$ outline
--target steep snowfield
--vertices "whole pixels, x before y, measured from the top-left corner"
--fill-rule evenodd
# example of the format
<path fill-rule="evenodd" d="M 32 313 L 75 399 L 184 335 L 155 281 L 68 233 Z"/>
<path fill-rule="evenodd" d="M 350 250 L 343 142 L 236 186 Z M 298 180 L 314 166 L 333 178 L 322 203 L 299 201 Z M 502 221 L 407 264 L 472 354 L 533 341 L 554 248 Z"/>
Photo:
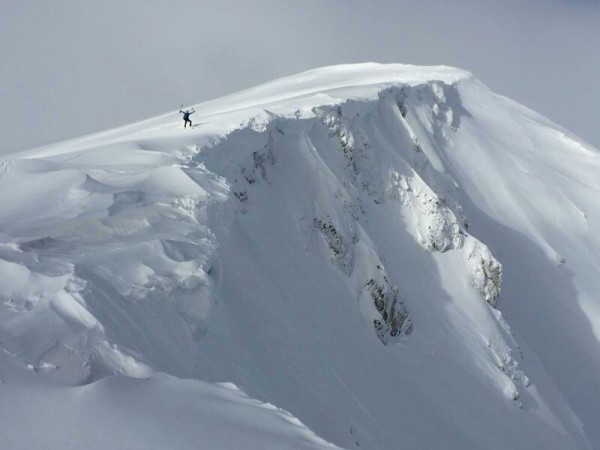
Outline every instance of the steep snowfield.
<path fill-rule="evenodd" d="M 9 448 L 116 448 L 272 448 L 360 448 L 543 448 L 570 449 L 600 446 L 597 416 L 600 411 L 600 331 L 599 270 L 600 170 L 598 152 L 535 113 L 490 91 L 470 74 L 453 68 L 366 64 L 324 68 L 277 81 L 195 107 L 194 128 L 184 130 L 176 113 L 121 128 L 6 157 L 2 162 L 0 182 L 0 416 L 4 425 L 0 440 Z M 119 436 L 120 444 L 102 437 L 109 433 Z"/>
<path fill-rule="evenodd" d="M 38 448 L 57 450 L 72 449 L 197 449 L 244 448 L 253 450 L 290 448 L 299 449 L 332 449 L 339 448 L 320 439 L 290 414 L 271 405 L 250 399 L 231 384 L 215 385 L 196 380 L 184 380 L 158 374 L 144 380 L 122 377 L 107 377 L 93 384 L 78 387 L 52 386 L 34 379 L 41 374 L 25 373 L 14 365 L 11 369 L 19 374 L 19 380 L 13 379 L 2 387 L 2 397 L 0 440 L 3 449 L 28 450 Z M 1 363 L 10 365 L 6 358 L 0 357 Z"/>

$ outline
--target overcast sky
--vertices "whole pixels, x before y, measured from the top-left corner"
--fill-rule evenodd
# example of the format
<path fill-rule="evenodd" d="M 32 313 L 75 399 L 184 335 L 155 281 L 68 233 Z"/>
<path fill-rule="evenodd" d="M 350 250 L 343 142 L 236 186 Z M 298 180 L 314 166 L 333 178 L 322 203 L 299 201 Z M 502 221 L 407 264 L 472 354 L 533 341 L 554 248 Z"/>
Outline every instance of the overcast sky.
<path fill-rule="evenodd" d="M 176 2 L 164 0 L 0 0 L 0 152 L 4 153 L 126 124 L 216 97 L 276 78 L 325 65 L 368 61 L 431 65 L 446 64 L 470 70 L 493 90 L 513 98 L 538 111 L 600 148 L 600 0 L 431 0 L 419 2 L 404 0 L 180 0 Z"/>

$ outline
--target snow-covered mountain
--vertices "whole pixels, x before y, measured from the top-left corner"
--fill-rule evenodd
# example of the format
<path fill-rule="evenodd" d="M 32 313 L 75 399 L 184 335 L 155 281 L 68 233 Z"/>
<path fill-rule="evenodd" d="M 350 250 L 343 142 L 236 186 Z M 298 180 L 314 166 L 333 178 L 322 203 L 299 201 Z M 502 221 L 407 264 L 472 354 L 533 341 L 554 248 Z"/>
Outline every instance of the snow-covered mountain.
<path fill-rule="evenodd" d="M 2 448 L 273 448 L 420 449 L 425 448 L 568 449 L 600 447 L 597 419 L 600 409 L 600 237 L 600 153 L 532 111 L 490 91 L 469 73 L 454 68 L 366 64 L 318 69 L 195 106 L 194 128 L 183 129 L 178 113 L 3 158 L 0 179 L 0 277 L 0 441 Z"/>

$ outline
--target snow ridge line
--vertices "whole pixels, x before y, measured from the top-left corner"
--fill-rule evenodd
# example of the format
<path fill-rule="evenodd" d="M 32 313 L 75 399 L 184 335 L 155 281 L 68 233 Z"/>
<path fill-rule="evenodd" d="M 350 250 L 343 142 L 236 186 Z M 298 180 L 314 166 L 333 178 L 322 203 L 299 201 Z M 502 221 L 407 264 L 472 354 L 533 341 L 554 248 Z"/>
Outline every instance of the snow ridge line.
<path fill-rule="evenodd" d="M 193 376 L 197 373 L 197 339 L 205 332 L 213 283 L 209 275 L 216 243 L 207 225 L 206 207 L 214 200 L 224 201 L 230 185 L 243 213 L 251 207 L 251 187 L 261 180 L 268 185 L 270 168 L 277 164 L 277 149 L 297 143 L 295 136 L 302 135 L 317 152 L 340 151 L 346 169 L 341 173 L 333 161 L 326 163 L 339 186 L 333 197 L 316 203 L 311 214 L 313 227 L 324 237 L 326 247 L 333 253 L 332 260 L 348 276 L 356 291 L 362 313 L 384 345 L 395 341 L 414 330 L 400 287 L 386 271 L 376 246 L 370 243 L 368 228 L 364 220 L 366 204 L 384 205 L 391 200 L 401 202 L 404 214 L 416 239 L 429 251 L 444 252 L 465 247 L 465 242 L 479 243 L 466 233 L 467 222 L 460 207 L 443 188 L 448 180 L 440 180 L 405 117 L 421 115 L 423 110 L 431 110 L 428 120 L 444 122 L 436 126 L 440 136 L 460 124 L 451 108 L 443 103 L 444 87 L 436 84 L 413 87 L 399 86 L 384 89 L 375 101 L 347 101 L 340 105 L 312 109 L 316 120 L 281 117 L 267 112 L 265 120 L 250 120 L 246 127 L 226 136 L 212 149 L 212 153 L 227 149 L 232 139 L 246 139 L 248 133 L 264 143 L 231 172 L 208 171 L 202 162 L 207 149 L 192 146 L 171 152 L 177 155 L 178 162 L 170 166 L 135 168 L 123 176 L 122 169 L 92 168 L 85 173 L 85 182 L 70 191 L 75 199 L 111 195 L 112 201 L 102 203 L 109 217 L 84 223 L 89 228 L 82 237 L 53 236 L 30 239 L 23 247 L 47 257 L 46 247 L 54 249 L 55 254 L 69 254 L 68 248 L 78 249 L 81 255 L 71 255 L 72 273 L 81 275 L 73 283 L 82 293 L 78 302 L 101 326 L 96 334 L 102 346 L 87 338 L 68 347 L 77 349 L 77 356 L 54 356 L 54 347 L 46 349 L 44 355 L 52 355 L 51 360 L 82 360 L 72 377 L 78 380 L 92 380 L 115 371 L 137 376 L 147 373 L 149 369 L 139 361 L 176 375 Z M 495 306 L 500 290 L 501 268 L 484 245 L 467 245 L 465 266 L 472 274 L 474 286 L 491 305 Z M 65 229 L 77 229 L 82 217 L 99 213 L 84 209 Z M 379 153 L 384 150 L 393 154 L 393 169 L 388 171 Z M 64 320 L 67 308 L 53 307 Z M 121 356 L 111 357 L 114 352 L 132 358 L 126 365 Z M 107 334 L 111 335 L 112 346 L 103 345 Z M 154 332 L 169 326 L 168 334 Z M 81 322 L 82 314 L 71 314 Z M 140 149 L 150 152 L 166 149 Z M 121 299 L 133 303 L 117 304 Z M 214 173 L 225 175 L 227 182 Z M 62 161 L 65 170 L 70 163 Z M 30 360 L 41 360 L 38 354 Z"/>

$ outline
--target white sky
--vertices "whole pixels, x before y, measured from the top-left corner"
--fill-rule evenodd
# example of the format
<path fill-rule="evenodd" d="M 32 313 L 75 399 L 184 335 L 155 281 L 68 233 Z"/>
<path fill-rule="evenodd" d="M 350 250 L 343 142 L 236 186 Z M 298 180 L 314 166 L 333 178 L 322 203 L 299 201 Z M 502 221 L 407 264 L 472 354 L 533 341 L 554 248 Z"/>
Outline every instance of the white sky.
<path fill-rule="evenodd" d="M 600 0 L 433 0 L 418 2 L 406 0 L 212 0 L 146 1 L 88 0 L 0 0 L 0 152 L 30 147 L 133 122 L 234 91 L 269 80 L 324 65 L 365 61 L 452 65 L 469 70 L 497 92 L 516 99 L 600 147 L 600 88 Z"/>

